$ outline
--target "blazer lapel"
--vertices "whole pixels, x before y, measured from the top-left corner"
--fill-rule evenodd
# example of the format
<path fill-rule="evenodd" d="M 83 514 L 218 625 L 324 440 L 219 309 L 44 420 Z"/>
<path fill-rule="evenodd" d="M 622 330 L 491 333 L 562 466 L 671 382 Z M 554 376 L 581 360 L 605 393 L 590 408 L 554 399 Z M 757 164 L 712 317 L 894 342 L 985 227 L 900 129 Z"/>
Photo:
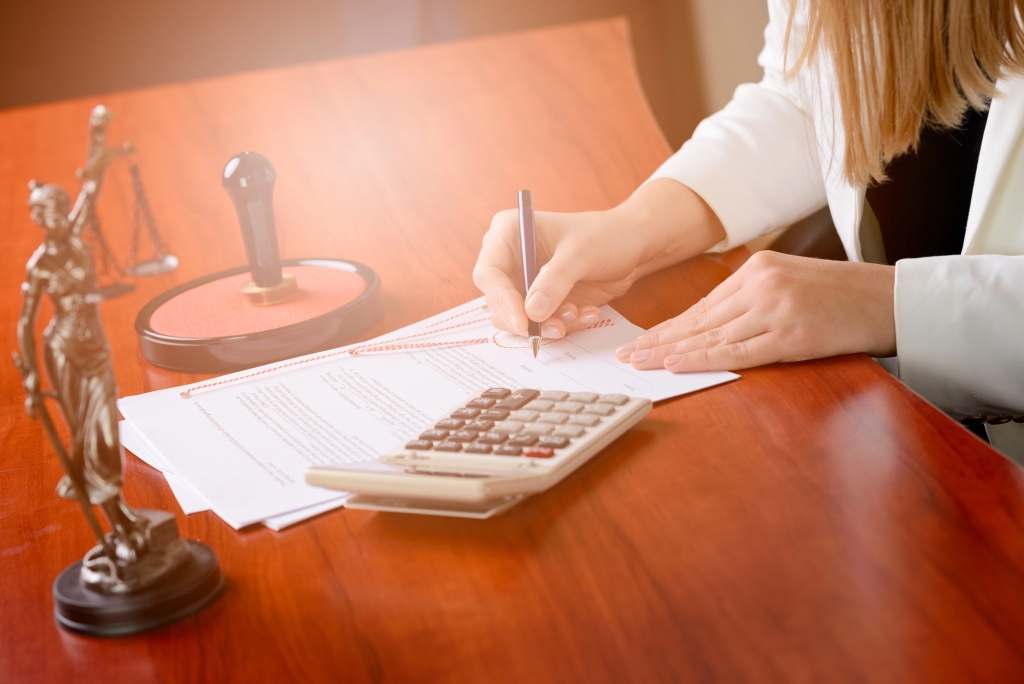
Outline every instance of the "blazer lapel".
<path fill-rule="evenodd" d="M 865 191 L 865 186 L 853 186 L 847 181 L 843 172 L 845 159 L 845 135 L 837 115 L 838 107 L 834 74 L 831 61 L 826 55 L 819 55 L 821 61 L 813 72 L 813 78 L 816 82 L 817 97 L 813 98 L 813 120 L 821 167 L 829 209 L 835 226 L 850 261 L 863 261 L 859 232 L 859 227 L 862 219 Z"/>
<path fill-rule="evenodd" d="M 992 100 L 982 142 L 974 184 L 962 253 L 969 253 L 991 199 L 1011 153 L 1024 126 L 1024 77 L 1002 78 L 997 84 L 998 95 Z"/>

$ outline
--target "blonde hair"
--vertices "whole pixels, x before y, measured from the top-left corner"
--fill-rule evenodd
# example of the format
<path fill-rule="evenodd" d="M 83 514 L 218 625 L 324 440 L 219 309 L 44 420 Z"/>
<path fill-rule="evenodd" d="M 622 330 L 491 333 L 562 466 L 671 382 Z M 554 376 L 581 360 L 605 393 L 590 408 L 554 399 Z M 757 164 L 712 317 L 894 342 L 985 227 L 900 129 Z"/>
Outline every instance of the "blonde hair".
<path fill-rule="evenodd" d="M 923 125 L 944 128 L 959 126 L 968 107 L 984 110 L 996 92 L 995 81 L 1008 72 L 1024 72 L 1024 0 L 807 0 L 809 13 L 806 41 L 790 75 L 812 60 L 822 47 L 828 52 L 834 66 L 845 141 L 845 175 L 852 184 L 884 181 L 886 165 L 897 155 L 916 148 Z M 792 0 L 787 37 L 788 44 L 797 0 Z"/>

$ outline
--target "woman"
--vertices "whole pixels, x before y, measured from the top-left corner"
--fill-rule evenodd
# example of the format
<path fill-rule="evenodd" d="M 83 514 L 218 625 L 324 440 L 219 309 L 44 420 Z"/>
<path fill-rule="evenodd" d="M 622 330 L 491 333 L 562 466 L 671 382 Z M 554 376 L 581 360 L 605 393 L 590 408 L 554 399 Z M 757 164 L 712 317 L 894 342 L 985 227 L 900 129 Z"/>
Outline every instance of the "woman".
<path fill-rule="evenodd" d="M 677 372 L 729 370 L 857 352 L 879 357 L 899 355 L 899 375 L 909 386 L 952 415 L 1024 413 L 1024 75 L 1024 0 L 807 0 L 770 0 L 770 19 L 759 61 L 766 71 L 761 83 L 740 86 L 726 108 L 702 122 L 688 142 L 623 204 L 609 211 L 577 214 L 538 213 L 539 255 L 546 263 L 524 301 L 515 288 L 519 238 L 513 211 L 495 215 L 474 271 L 474 281 L 485 292 L 498 328 L 524 333 L 527 317 L 542 322 L 543 335 L 556 338 L 599 319 L 595 307 L 620 295 L 645 274 L 705 252 L 730 249 L 828 206 L 850 262 L 831 262 L 760 251 L 697 305 L 618 349 L 619 358 L 641 369 L 665 368 Z M 916 193 L 927 206 L 950 195 L 970 212 L 940 212 L 941 226 L 900 215 L 899 199 Z M 926 155 L 935 136 L 955 136 L 938 157 L 952 162 L 935 164 Z M 918 172 L 942 177 L 931 194 Z M 974 159 L 960 138 L 978 140 Z M 909 248 L 897 241 L 917 229 Z M 900 260 L 882 257 L 888 247 Z"/>

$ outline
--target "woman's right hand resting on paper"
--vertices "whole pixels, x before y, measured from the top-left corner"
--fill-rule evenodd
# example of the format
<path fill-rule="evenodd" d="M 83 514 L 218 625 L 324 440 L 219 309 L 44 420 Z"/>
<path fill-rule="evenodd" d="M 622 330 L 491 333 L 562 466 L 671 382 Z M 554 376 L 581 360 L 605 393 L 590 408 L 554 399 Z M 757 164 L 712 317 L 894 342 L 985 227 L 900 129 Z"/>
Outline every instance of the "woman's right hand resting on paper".
<path fill-rule="evenodd" d="M 725 238 L 725 231 L 715 214 L 696 193 L 674 180 L 658 179 L 638 189 L 626 202 L 608 211 L 577 213 L 536 212 L 536 223 L 539 272 L 525 300 L 520 292 L 522 277 L 518 215 L 514 209 L 496 213 L 484 240 L 473 275 L 475 284 L 484 292 L 495 327 L 526 336 L 528 318 L 541 323 L 542 336 L 556 339 L 600 321 L 597 306 L 623 295 L 636 280 L 649 273 L 700 254 Z"/>

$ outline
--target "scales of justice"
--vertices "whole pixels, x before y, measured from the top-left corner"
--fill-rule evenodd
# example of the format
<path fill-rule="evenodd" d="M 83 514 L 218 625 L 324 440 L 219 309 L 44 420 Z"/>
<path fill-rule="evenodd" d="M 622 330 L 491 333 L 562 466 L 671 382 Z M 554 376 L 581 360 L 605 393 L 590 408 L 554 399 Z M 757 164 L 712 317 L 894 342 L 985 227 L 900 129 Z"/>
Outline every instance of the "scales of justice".
<path fill-rule="evenodd" d="M 116 636 L 149 630 L 194 614 L 215 601 L 226 583 L 215 553 L 203 543 L 180 538 L 172 512 L 131 508 L 122 496 L 123 451 L 118 436 L 117 388 L 99 308 L 100 301 L 131 289 L 124 276 L 156 275 L 176 269 L 177 261 L 162 242 L 147 204 L 132 146 L 112 147 L 106 143 L 110 112 L 100 104 L 92 111 L 86 166 L 77 172 L 81 186 L 75 202 L 61 186 L 31 181 L 28 203 L 32 219 L 43 231 L 43 242 L 28 261 L 18 333 L 21 352 L 12 354 L 23 377 L 28 415 L 40 419 L 65 472 L 56 489 L 59 496 L 78 502 L 98 542 L 83 558 L 63 571 L 53 584 L 56 621 L 66 629 L 91 635 Z M 135 194 L 135 228 L 128 262 L 124 268 L 115 261 L 96 219 L 96 205 L 108 166 L 122 158 L 128 158 Z M 37 351 L 34 324 L 42 297 L 48 295 L 55 311 Z M 154 254 L 149 260 L 137 260 L 142 222 L 146 223 Z M 48 406 L 58 406 L 66 422 L 71 442 L 65 447 Z M 98 278 L 91 254 L 98 250 L 102 267 Z M 97 506 L 110 525 L 105 534 L 96 512 Z M 99 279 L 113 275 L 115 283 L 100 285 Z M 42 389 L 43 368 L 51 389 Z"/>

